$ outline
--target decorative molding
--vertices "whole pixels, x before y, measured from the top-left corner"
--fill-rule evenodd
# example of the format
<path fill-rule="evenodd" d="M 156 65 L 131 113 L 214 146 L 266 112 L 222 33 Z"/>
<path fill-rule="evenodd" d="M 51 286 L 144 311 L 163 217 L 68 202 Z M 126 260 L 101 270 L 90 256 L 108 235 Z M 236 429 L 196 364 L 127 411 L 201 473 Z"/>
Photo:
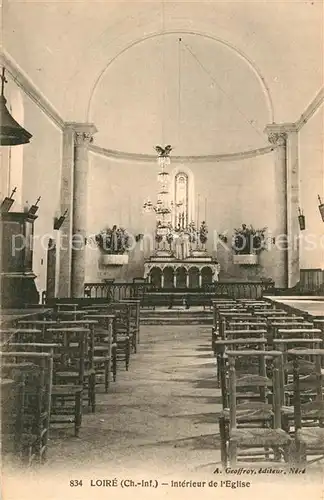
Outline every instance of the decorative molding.
<path fill-rule="evenodd" d="M 324 87 L 320 89 L 320 90 L 317 94 L 313 100 L 302 114 L 297 122 L 296 121 L 297 130 L 300 131 L 301 129 L 310 119 L 324 102 Z"/>
<path fill-rule="evenodd" d="M 97 129 L 93 123 L 68 122 L 65 122 L 65 130 L 72 130 L 74 134 L 74 142 L 76 146 L 89 146 L 93 141 L 93 137 L 97 130 Z"/>
<path fill-rule="evenodd" d="M 129 260 L 129 255 L 127 254 L 102 254 L 100 260 L 101 265 L 104 266 L 120 266 L 127 265 Z"/>
<path fill-rule="evenodd" d="M 74 136 L 75 140 L 75 145 L 79 146 L 91 144 L 93 141 L 93 135 L 89 133 L 83 132 L 75 132 Z"/>
<path fill-rule="evenodd" d="M 267 154 L 274 150 L 277 146 L 266 146 L 266 147 L 235 153 L 217 154 L 190 156 L 172 156 L 172 160 L 173 164 L 180 163 L 180 164 L 212 162 L 216 162 L 237 161 Z M 124 160 L 134 162 L 151 162 L 156 163 L 156 156 L 154 155 L 135 153 L 124 152 L 105 148 L 91 144 L 89 147 L 89 151 L 100 156 L 118 160 Z"/>
<path fill-rule="evenodd" d="M 274 123 L 268 124 L 265 128 L 264 132 L 267 134 L 270 132 L 276 132 L 281 133 L 279 132 L 284 132 L 288 133 L 289 132 L 293 132 L 297 131 L 297 127 L 296 123 L 292 122 L 285 122 L 281 123 Z"/>
<path fill-rule="evenodd" d="M 237 255 L 233 255 L 233 263 L 237 265 L 252 266 L 258 265 L 258 255 L 254 254 L 235 254 Z"/>
<path fill-rule="evenodd" d="M 27 75 L 19 66 L 16 62 L 6 51 L 2 50 L 0 57 L 0 61 L 7 71 L 13 81 L 43 112 L 59 129 L 63 130 L 65 125 L 64 121 L 57 110 L 54 107 L 41 92 Z"/>
<path fill-rule="evenodd" d="M 269 132 L 268 139 L 270 143 L 279 147 L 280 146 L 284 146 L 286 145 L 287 137 L 287 133 L 285 132 Z"/>
<path fill-rule="evenodd" d="M 288 138 L 289 134 L 298 132 L 298 129 L 296 123 L 289 122 L 285 123 L 278 124 L 274 123 L 270 124 L 265 128 L 265 132 L 268 136 L 268 139 L 270 143 L 278 147 L 285 146 Z"/>
<path fill-rule="evenodd" d="M 145 269 L 144 273 L 144 277 L 147 277 L 153 269 L 158 269 L 162 272 L 167 268 L 172 269 L 175 273 L 179 268 L 183 269 L 187 272 L 196 268 L 200 273 L 203 269 L 207 268 L 211 270 L 213 275 L 214 274 L 219 272 L 219 264 L 209 263 L 208 262 L 200 263 L 199 262 L 191 264 L 190 263 L 169 261 L 164 263 L 153 262 L 149 264 L 145 263 L 144 265 Z"/>
<path fill-rule="evenodd" d="M 92 144 L 94 135 L 97 131 L 96 127 L 91 123 L 65 122 L 56 109 L 38 88 L 6 50 L 2 49 L 0 56 L 0 63 L 4 66 L 13 81 L 42 111 L 60 130 L 72 128 L 76 131 L 76 143 L 89 143 L 89 149 L 92 153 L 109 158 L 139 162 L 149 162 L 156 161 L 156 156 L 152 155 L 132 153 L 108 149 Z M 324 102 L 324 86 L 319 91 L 313 100 L 302 114 L 296 123 L 270 124 L 264 129 L 272 146 L 268 146 L 252 150 L 233 153 L 187 156 L 172 156 L 173 162 L 181 163 L 237 161 L 270 153 L 275 148 L 283 144 L 289 132 L 298 132 L 311 118 Z M 222 40 L 202 33 L 188 31 L 188 33 L 209 38 L 226 45 L 237 53 L 250 64 L 262 83 L 267 98 L 270 111 L 273 117 L 273 107 L 270 94 L 263 77 L 259 71 L 250 60 L 235 47 L 228 44 Z M 89 105 L 90 109 L 91 99 L 100 78 L 109 65 L 122 53 L 143 40 L 161 35 L 161 33 L 156 33 L 135 42 L 125 49 L 110 62 L 99 76 L 93 89 Z M 164 34 L 179 33 L 171 31 Z"/>

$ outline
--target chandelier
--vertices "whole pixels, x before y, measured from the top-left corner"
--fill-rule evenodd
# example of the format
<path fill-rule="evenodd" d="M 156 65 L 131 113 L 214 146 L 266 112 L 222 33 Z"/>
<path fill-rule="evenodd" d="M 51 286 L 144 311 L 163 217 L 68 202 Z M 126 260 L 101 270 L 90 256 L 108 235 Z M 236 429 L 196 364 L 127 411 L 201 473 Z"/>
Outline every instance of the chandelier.
<path fill-rule="evenodd" d="M 170 184 L 170 173 L 165 169 L 171 164 L 170 155 L 172 149 L 171 145 L 168 145 L 163 148 L 160 146 L 156 146 L 155 149 L 158 153 L 157 162 L 160 169 L 157 178 L 160 188 L 157 194 L 157 200 L 155 206 L 149 198 L 144 202 L 143 207 L 144 212 L 149 213 L 155 212 L 158 224 L 163 227 L 167 227 L 171 224 L 170 216 L 173 210 L 173 205 L 170 199 L 170 192 L 169 188 Z"/>

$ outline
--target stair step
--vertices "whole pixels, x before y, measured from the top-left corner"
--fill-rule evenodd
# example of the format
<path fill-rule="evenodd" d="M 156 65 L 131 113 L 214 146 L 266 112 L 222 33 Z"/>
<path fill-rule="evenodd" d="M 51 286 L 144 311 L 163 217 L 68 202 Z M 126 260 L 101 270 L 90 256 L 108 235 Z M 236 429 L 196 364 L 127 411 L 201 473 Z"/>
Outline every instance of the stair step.
<path fill-rule="evenodd" d="M 161 316 L 162 317 L 168 316 L 169 317 L 194 317 L 192 316 L 199 317 L 212 317 L 212 312 L 207 310 L 205 311 L 195 311 L 190 309 L 186 310 L 180 310 L 166 309 L 162 311 L 160 310 L 141 310 L 141 317 L 157 317 Z"/>
<path fill-rule="evenodd" d="M 171 309 L 164 307 L 157 307 L 156 309 L 150 308 L 141 308 L 140 318 L 141 324 L 152 325 L 168 325 L 209 324 L 213 324 L 213 315 L 210 309 L 199 307 L 194 306 L 188 309 L 184 307 L 175 306 Z"/>
<path fill-rule="evenodd" d="M 205 318 L 189 317 L 185 318 L 169 317 L 171 318 L 165 317 L 158 318 L 154 317 L 145 317 L 141 319 L 141 325 L 161 325 L 165 324 L 174 325 L 188 325 L 198 324 L 196 325 L 204 324 L 208 324 L 212 325 L 212 318 Z"/>

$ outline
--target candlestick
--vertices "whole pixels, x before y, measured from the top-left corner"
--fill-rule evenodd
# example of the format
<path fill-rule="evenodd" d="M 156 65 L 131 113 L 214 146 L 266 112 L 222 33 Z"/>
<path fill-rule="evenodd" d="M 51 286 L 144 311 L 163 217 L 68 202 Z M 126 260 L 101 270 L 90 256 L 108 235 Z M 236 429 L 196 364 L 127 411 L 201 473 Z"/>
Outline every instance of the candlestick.
<path fill-rule="evenodd" d="M 131 228 L 131 205 L 132 199 L 130 196 L 128 206 L 128 224 L 130 230 Z"/>
<path fill-rule="evenodd" d="M 200 195 L 198 193 L 197 206 L 197 231 L 199 228 L 199 210 L 200 206 L 199 208 Z"/>
<path fill-rule="evenodd" d="M 118 224 L 121 228 L 122 226 L 122 204 L 120 204 L 118 208 L 118 216 L 119 222 Z"/>

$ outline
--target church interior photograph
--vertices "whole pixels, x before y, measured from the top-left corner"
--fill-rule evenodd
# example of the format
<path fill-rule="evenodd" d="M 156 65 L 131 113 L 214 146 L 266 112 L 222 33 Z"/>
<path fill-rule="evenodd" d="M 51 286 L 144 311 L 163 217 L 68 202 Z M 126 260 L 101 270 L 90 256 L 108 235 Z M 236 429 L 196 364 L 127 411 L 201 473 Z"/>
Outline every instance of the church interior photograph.
<path fill-rule="evenodd" d="M 8 489 L 23 474 L 32 482 L 42 475 L 55 480 L 54 470 L 70 479 L 57 485 L 57 498 L 79 491 L 89 494 L 88 486 L 122 487 L 120 471 L 128 471 L 127 480 L 139 473 L 138 488 L 164 488 L 165 494 L 181 480 L 206 477 L 198 486 L 207 489 L 209 480 L 235 467 L 305 470 L 320 480 L 324 462 L 324 166 L 323 1 L 210 0 L 206 1 L 154 0 L 143 1 L 109 0 L 3 0 L 0 82 L 0 225 L 1 229 L 0 368 L 2 463 Z M 106 475 L 93 474 L 86 485 L 85 476 L 98 468 Z M 102 484 L 109 477 L 116 478 L 116 484 Z"/>

